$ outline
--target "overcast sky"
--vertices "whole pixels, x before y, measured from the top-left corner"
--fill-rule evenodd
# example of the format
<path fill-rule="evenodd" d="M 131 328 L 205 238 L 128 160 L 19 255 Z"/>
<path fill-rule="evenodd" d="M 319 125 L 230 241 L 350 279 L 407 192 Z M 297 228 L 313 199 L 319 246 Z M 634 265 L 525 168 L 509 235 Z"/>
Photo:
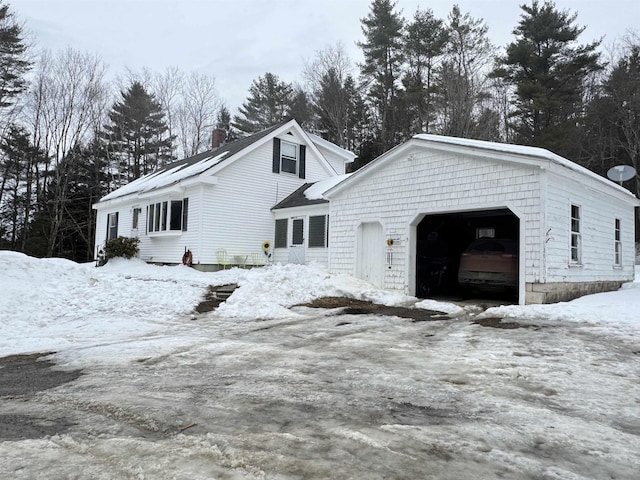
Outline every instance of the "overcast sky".
<path fill-rule="evenodd" d="M 371 0 L 35 0 L 5 0 L 35 38 L 36 46 L 56 51 L 68 47 L 97 54 L 108 64 L 110 76 L 124 75 L 126 67 L 138 72 L 144 67 L 161 74 L 172 65 L 185 72 L 198 71 L 215 77 L 219 95 L 233 112 L 246 99 L 251 81 L 269 71 L 290 82 L 298 81 L 304 65 L 317 51 L 342 42 L 353 61 L 360 61 L 361 55 L 355 43 L 362 39 L 360 19 L 368 15 Z M 580 39 L 585 42 L 604 36 L 604 44 L 610 44 L 630 30 L 639 31 L 640 2 L 636 0 L 556 0 L 556 7 L 578 13 L 578 24 L 588 26 Z M 461 0 L 457 2 L 437 0 L 399 0 L 397 7 L 406 19 L 410 19 L 418 6 L 432 9 L 437 17 L 445 19 L 455 2 L 463 12 L 486 21 L 490 37 L 496 45 L 503 46 L 513 39 L 511 32 L 517 24 L 522 11 L 519 6 L 526 0 Z"/>

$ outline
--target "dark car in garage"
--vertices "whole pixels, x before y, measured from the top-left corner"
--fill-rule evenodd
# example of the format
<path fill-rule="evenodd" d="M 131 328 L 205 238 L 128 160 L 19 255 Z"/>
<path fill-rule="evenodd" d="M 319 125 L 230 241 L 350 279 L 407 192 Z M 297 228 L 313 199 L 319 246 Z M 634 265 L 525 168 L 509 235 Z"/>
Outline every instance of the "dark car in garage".
<path fill-rule="evenodd" d="M 470 243 L 461 255 L 458 273 L 458 282 L 461 288 L 468 292 L 517 292 L 518 284 L 518 242 L 511 239 L 481 238 Z"/>

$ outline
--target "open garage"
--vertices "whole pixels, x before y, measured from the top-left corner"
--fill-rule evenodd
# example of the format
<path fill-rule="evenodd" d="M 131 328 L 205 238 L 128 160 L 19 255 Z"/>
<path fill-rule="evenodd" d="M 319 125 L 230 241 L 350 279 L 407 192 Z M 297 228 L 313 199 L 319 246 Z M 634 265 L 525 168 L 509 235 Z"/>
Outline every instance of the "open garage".
<path fill-rule="evenodd" d="M 423 298 L 438 296 L 462 297 L 463 290 L 471 290 L 474 298 L 492 287 L 494 295 L 508 294 L 508 303 L 550 303 L 569 300 L 586 294 L 617 289 L 634 278 L 635 243 L 634 210 L 640 203 L 634 195 L 615 183 L 547 150 L 539 148 L 425 134 L 421 134 L 385 153 L 324 193 L 329 202 L 329 267 L 332 272 L 351 274 L 377 286 Z"/>
<path fill-rule="evenodd" d="M 481 288 L 476 292 L 471 292 L 465 285 L 461 285 L 458 280 L 461 256 L 472 243 L 479 239 L 489 239 L 510 240 L 519 246 L 519 218 L 508 209 L 497 209 L 425 215 L 416 228 L 416 296 L 423 298 L 442 296 L 464 297 L 471 293 L 489 293 L 493 297 L 513 299 L 517 292 L 507 288 Z M 516 256 L 516 272 L 517 276 L 517 254 Z"/>

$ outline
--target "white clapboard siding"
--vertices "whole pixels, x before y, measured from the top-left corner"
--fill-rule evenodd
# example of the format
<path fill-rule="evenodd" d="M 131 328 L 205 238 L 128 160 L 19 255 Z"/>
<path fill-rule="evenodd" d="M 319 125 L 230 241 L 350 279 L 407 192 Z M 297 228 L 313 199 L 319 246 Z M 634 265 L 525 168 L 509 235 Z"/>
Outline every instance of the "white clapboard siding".
<path fill-rule="evenodd" d="M 304 180 L 293 174 L 272 172 L 273 136 L 269 136 L 237 155 L 235 160 L 229 160 L 212 169 L 206 182 L 192 184 L 188 188 L 172 185 L 139 195 L 135 193 L 97 204 L 97 228 L 96 249 L 103 245 L 106 237 L 106 223 L 107 213 L 119 212 L 119 235 L 140 237 L 140 258 L 154 263 L 179 263 L 186 248 L 192 250 L 194 263 L 208 265 L 218 263 L 216 252 L 221 249 L 225 249 L 230 256 L 250 260 L 255 252 L 262 255 L 262 244 L 266 241 L 272 242 L 274 234 L 272 207 L 305 183 L 323 180 L 336 174 L 302 133 L 292 123 L 292 127 L 277 136 L 282 140 L 306 146 L 306 164 Z M 147 232 L 147 209 L 150 204 L 170 200 L 189 198 L 188 231 Z M 141 207 L 140 226 L 136 232 L 131 229 L 133 207 Z"/>

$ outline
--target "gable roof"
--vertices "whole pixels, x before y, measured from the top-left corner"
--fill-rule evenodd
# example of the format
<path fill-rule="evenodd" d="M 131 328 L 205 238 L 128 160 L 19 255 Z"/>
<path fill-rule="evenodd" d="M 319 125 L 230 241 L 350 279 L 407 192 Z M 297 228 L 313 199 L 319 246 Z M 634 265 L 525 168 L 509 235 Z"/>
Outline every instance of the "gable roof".
<path fill-rule="evenodd" d="M 287 123 L 289 121 L 283 121 L 269 128 L 249 136 L 222 145 L 214 150 L 210 150 L 170 163 L 151 173 L 137 179 L 117 189 L 103 197 L 100 202 L 110 200 L 134 193 L 142 193 L 171 186 L 181 181 L 200 174 L 214 166 L 218 165 L 260 140 Z"/>
<path fill-rule="evenodd" d="M 306 132 L 311 141 L 319 147 L 323 148 L 344 159 L 349 163 L 354 161 L 357 156 L 356 154 L 337 145 L 315 134 L 308 132 Z"/>
<path fill-rule="evenodd" d="M 360 181 L 378 169 L 390 162 L 394 161 L 399 155 L 413 148 L 428 148 L 456 153 L 483 157 L 498 161 L 517 163 L 523 165 L 538 166 L 542 167 L 550 163 L 583 175 L 599 183 L 604 187 L 619 193 L 623 193 L 636 204 L 640 206 L 640 203 L 633 193 L 584 167 L 577 164 L 543 148 L 445 136 L 429 134 L 418 134 L 408 141 L 393 148 L 355 172 L 351 178 L 328 190 L 325 196 L 329 198 L 351 185 Z"/>

